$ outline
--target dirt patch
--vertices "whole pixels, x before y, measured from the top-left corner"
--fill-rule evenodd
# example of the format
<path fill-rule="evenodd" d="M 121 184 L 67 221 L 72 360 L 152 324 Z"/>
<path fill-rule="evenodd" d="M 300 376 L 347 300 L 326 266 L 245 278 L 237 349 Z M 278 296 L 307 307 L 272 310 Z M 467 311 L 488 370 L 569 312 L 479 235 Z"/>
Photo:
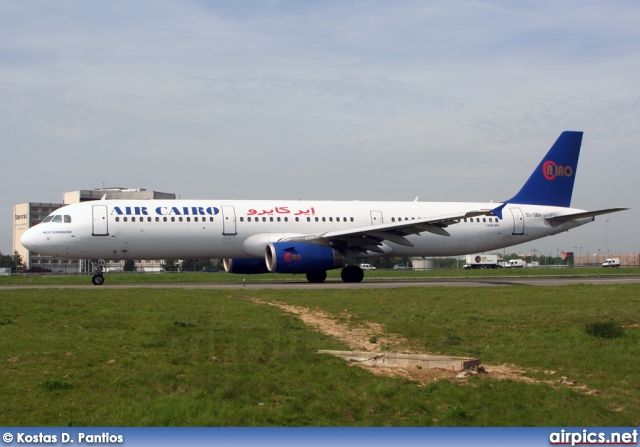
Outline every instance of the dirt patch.
<path fill-rule="evenodd" d="M 361 327 L 353 328 L 341 321 L 348 321 L 352 318 L 347 308 L 336 318 L 319 311 L 315 311 L 302 307 L 273 302 L 268 302 L 249 297 L 243 297 L 259 304 L 265 304 L 277 307 L 289 313 L 297 315 L 303 322 L 318 331 L 336 338 L 353 350 L 364 350 L 372 353 L 399 349 L 404 353 L 430 354 L 412 346 L 408 340 L 393 334 L 388 333 L 384 325 L 368 322 L 362 322 Z M 598 390 L 592 390 L 564 376 L 547 380 L 534 379 L 525 375 L 529 372 L 541 372 L 536 370 L 527 370 L 514 364 L 487 365 L 483 364 L 479 370 L 471 370 L 463 373 L 434 368 L 401 368 L 374 366 L 357 363 L 352 364 L 368 370 L 374 374 L 389 377 L 402 377 L 425 384 L 438 380 L 446 380 L 462 382 L 473 376 L 485 377 L 496 380 L 510 380 L 531 383 L 544 383 L 554 386 L 566 386 L 587 394 L 598 394 Z M 545 375 L 554 376 L 556 371 L 544 371 Z"/>
<path fill-rule="evenodd" d="M 387 350 L 407 343 L 407 340 L 386 333 L 384 326 L 376 323 L 364 322 L 362 328 L 352 328 L 342 323 L 338 320 L 322 312 L 316 311 L 312 311 L 306 308 L 278 303 L 266 302 L 256 299 L 251 299 L 256 303 L 272 305 L 288 312 L 296 315 L 306 324 L 325 334 L 333 336 L 354 350 L 362 350 L 370 352 L 380 352 L 383 346 Z M 347 321 L 352 317 L 346 309 L 339 318 Z"/>

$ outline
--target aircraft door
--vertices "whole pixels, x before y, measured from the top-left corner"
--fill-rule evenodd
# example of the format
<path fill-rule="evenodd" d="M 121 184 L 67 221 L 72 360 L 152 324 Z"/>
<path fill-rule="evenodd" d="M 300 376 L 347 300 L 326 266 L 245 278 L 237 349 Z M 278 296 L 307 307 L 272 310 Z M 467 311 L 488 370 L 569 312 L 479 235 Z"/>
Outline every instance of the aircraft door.
<path fill-rule="evenodd" d="M 233 236 L 237 235 L 235 210 L 234 206 L 230 205 L 222 205 L 223 231 L 223 235 Z"/>
<path fill-rule="evenodd" d="M 371 217 L 371 224 L 374 225 L 378 225 L 383 224 L 383 216 L 382 211 L 372 211 L 374 210 L 370 211 Z"/>
<path fill-rule="evenodd" d="M 523 212 L 520 208 L 509 208 L 513 216 L 514 224 L 513 235 L 524 235 L 524 226 L 525 224 Z"/>
<path fill-rule="evenodd" d="M 92 236 L 108 236 L 108 214 L 106 205 L 94 205 L 92 208 L 93 217 L 92 226 Z"/>

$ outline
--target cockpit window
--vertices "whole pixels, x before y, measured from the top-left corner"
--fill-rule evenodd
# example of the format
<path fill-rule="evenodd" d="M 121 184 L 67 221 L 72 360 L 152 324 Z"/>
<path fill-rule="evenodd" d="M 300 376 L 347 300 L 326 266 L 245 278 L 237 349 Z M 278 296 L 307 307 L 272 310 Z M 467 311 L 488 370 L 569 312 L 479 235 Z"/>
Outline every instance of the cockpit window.
<path fill-rule="evenodd" d="M 70 223 L 72 222 L 71 217 L 70 215 L 48 215 L 43 221 L 43 223 L 51 222 L 58 223 L 62 223 L 62 222 L 66 223 Z"/>

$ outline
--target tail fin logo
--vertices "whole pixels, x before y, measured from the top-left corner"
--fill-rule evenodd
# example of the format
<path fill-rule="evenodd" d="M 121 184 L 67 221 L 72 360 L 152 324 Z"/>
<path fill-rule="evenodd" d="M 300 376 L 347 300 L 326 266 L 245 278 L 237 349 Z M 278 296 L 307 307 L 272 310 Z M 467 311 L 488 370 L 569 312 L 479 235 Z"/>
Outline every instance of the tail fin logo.
<path fill-rule="evenodd" d="M 542 165 L 543 175 L 547 180 L 553 180 L 557 177 L 572 177 L 574 173 L 574 169 L 570 166 L 566 166 L 558 165 L 553 161 L 547 161 Z"/>

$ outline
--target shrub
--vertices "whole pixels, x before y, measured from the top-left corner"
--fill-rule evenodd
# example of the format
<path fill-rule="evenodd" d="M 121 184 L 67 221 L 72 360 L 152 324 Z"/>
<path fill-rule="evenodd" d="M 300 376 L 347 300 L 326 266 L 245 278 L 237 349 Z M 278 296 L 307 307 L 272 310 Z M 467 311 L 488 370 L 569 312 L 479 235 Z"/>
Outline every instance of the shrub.
<path fill-rule="evenodd" d="M 585 332 L 591 336 L 609 339 L 619 338 L 624 336 L 624 330 L 617 323 L 609 321 L 601 321 L 599 322 L 585 323 Z"/>
<path fill-rule="evenodd" d="M 455 334 L 449 334 L 448 336 L 443 339 L 444 343 L 451 345 L 460 345 L 462 341 L 461 337 Z"/>

